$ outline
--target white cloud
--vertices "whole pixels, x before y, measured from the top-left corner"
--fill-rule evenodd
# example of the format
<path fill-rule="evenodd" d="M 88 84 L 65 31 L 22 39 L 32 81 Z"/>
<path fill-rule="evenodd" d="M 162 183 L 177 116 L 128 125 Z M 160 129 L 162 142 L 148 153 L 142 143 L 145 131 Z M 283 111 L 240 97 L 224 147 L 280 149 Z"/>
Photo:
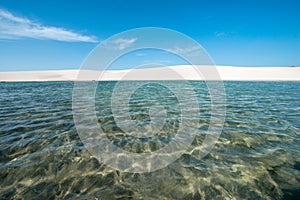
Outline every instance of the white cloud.
<path fill-rule="evenodd" d="M 224 32 L 215 32 L 215 36 L 218 37 L 226 36 L 226 33 Z"/>
<path fill-rule="evenodd" d="M 142 56 L 146 56 L 148 54 L 144 53 L 137 53 L 134 55 L 141 57 Z"/>
<path fill-rule="evenodd" d="M 171 63 L 171 61 L 166 59 L 158 59 L 154 60 L 144 60 L 143 63 L 152 64 L 164 64 Z"/>
<path fill-rule="evenodd" d="M 175 47 L 171 49 L 166 49 L 166 50 L 176 54 L 189 54 L 189 55 L 193 53 L 195 53 L 201 51 L 201 48 L 198 46 L 192 46 L 190 47 L 183 48 L 177 47 Z"/>
<path fill-rule="evenodd" d="M 215 31 L 215 36 L 218 37 L 231 37 L 237 35 L 237 32 L 233 31 L 227 31 L 229 32 L 220 31 L 222 32 L 217 31 L 216 33 Z"/>
<path fill-rule="evenodd" d="M 105 45 L 109 45 L 107 46 L 114 48 L 121 50 L 122 50 L 130 46 L 134 43 L 136 42 L 137 38 L 118 38 L 116 39 L 108 42 L 110 43 Z"/>
<path fill-rule="evenodd" d="M 46 26 L 39 23 L 34 22 L 26 18 L 16 16 L 6 10 L 0 9 L 0 39 L 16 39 L 25 38 L 44 39 L 61 41 L 70 42 L 97 42 L 96 38 L 92 36 L 88 36 L 82 35 L 73 31 L 62 28 L 50 26 Z"/>

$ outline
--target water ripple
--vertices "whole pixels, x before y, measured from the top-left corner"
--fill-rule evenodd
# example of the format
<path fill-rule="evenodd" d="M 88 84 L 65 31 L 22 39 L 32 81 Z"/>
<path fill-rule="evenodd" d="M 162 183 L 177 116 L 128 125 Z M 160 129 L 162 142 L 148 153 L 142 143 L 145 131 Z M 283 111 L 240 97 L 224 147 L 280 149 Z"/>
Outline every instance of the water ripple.
<path fill-rule="evenodd" d="M 194 87 L 200 103 L 199 124 L 199 133 L 188 150 L 177 161 L 165 168 L 151 173 L 139 174 L 123 173 L 108 167 L 94 158 L 84 147 L 76 132 L 71 108 L 73 82 L 46 82 L 42 83 L 0 83 L 0 199 L 145 199 L 295 199 L 299 196 L 300 185 L 300 82 L 225 82 L 227 97 L 227 113 L 222 134 L 211 153 L 200 160 L 199 151 L 210 121 L 210 96 L 204 82 L 190 82 Z M 141 125 L 149 124 L 149 107 L 153 102 L 160 103 L 166 109 L 167 117 L 166 123 L 159 133 L 148 138 L 136 138 L 125 133 L 116 125 L 110 106 L 111 93 L 117 82 L 101 82 L 97 88 L 96 103 L 96 114 L 102 129 L 117 146 L 131 152 L 153 152 L 168 144 L 174 137 L 181 121 L 179 116 L 180 110 L 176 97 L 169 90 L 153 85 L 139 88 L 132 96 L 130 103 L 130 117 Z M 180 87 L 180 82 L 172 82 Z M 136 83 L 128 82 L 128 87 Z M 145 126 L 144 132 L 151 130 Z"/>

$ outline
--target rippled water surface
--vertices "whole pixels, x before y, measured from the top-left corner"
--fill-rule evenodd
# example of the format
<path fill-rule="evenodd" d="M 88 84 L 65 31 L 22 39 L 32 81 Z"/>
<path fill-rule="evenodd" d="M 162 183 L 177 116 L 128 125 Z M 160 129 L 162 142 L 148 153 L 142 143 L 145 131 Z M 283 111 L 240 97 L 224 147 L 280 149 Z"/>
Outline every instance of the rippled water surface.
<path fill-rule="evenodd" d="M 209 93 L 203 82 L 190 82 L 200 103 L 199 132 L 189 149 L 177 160 L 165 168 L 149 173 L 125 173 L 111 168 L 100 162 L 86 150 L 76 131 L 72 113 L 72 82 L 38 82 L 36 83 L 0 83 L 0 199 L 165 199 L 298 199 L 300 194 L 300 82 L 225 82 L 227 103 L 226 118 L 221 136 L 209 155 L 201 159 L 196 149 L 202 144 L 210 119 L 210 100 Z M 134 92 L 129 103 L 131 119 L 138 120 L 147 133 L 150 120 L 148 107 L 157 102 L 166 109 L 166 123 L 158 135 L 149 139 L 139 139 L 126 135 L 116 124 L 110 107 L 111 94 L 116 82 L 102 82 L 98 85 L 96 97 L 96 112 L 99 123 L 109 139 L 120 148 L 137 153 L 156 151 L 169 143 L 181 124 L 178 115 L 180 110 L 178 101 L 172 92 L 158 83 L 145 85 Z M 181 81 L 173 81 L 176 87 L 181 88 Z M 129 88 L 135 82 L 127 82 Z"/>

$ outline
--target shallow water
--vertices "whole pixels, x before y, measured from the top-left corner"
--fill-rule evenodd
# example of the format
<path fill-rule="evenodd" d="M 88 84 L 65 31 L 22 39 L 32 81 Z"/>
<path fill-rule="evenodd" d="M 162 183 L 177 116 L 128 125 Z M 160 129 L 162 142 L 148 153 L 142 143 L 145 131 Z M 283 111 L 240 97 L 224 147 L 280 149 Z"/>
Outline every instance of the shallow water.
<path fill-rule="evenodd" d="M 300 194 L 300 82 L 225 82 L 227 101 L 226 119 L 222 133 L 211 153 L 200 160 L 197 150 L 204 138 L 204 134 L 197 135 L 189 149 L 177 160 L 165 168 L 149 173 L 125 173 L 111 168 L 100 162 L 86 150 L 76 131 L 72 113 L 72 82 L 45 82 L 41 83 L 0 83 L 0 199 L 109 199 L 296 199 Z M 96 109 L 98 120 L 107 136 L 120 148 L 137 153 L 156 151 L 169 143 L 180 124 L 178 102 L 172 93 L 157 84 L 138 89 L 131 97 L 130 106 L 131 117 L 140 121 L 142 126 L 150 122 L 148 107 L 155 102 L 163 104 L 167 111 L 167 119 L 166 124 L 158 135 L 148 140 L 141 140 L 127 136 L 116 125 L 110 108 L 111 92 L 117 82 L 102 82 L 98 84 L 96 99 Z M 206 131 L 210 119 L 210 101 L 209 94 L 203 82 L 191 82 L 195 90 L 200 103 L 199 132 Z M 181 87 L 180 81 L 172 83 Z M 129 86 L 135 82 L 128 82 Z"/>

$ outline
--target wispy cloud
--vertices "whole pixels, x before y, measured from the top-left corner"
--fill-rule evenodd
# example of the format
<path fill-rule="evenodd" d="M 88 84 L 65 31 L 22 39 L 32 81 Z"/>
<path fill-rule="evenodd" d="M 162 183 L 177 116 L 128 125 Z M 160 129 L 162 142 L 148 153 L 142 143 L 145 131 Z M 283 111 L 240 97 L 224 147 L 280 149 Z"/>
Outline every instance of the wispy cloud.
<path fill-rule="evenodd" d="M 189 47 L 182 48 L 178 47 L 175 47 L 170 49 L 166 49 L 166 50 L 176 54 L 187 54 L 191 55 L 197 52 L 199 53 L 200 50 L 201 52 L 201 48 L 198 46 L 193 46 Z"/>
<path fill-rule="evenodd" d="M 136 42 L 137 40 L 137 38 L 118 38 L 113 40 L 112 40 L 105 43 L 106 47 L 109 47 L 110 48 L 122 50 L 130 46 Z"/>
<path fill-rule="evenodd" d="M 171 61 L 166 59 L 154 59 L 150 60 L 144 60 L 143 63 L 152 64 L 164 64 L 171 63 Z"/>
<path fill-rule="evenodd" d="M 50 26 L 43 25 L 26 18 L 13 15 L 12 13 L 3 9 L 0 9 L 0 39 L 18 39 L 25 38 L 44 39 L 61 41 L 70 42 L 97 42 L 96 38 L 92 36 L 88 36 L 77 33 L 73 31 L 58 27 Z"/>
<path fill-rule="evenodd" d="M 224 31 L 218 32 L 220 31 L 216 31 L 215 34 L 216 37 L 226 37 L 235 36 L 237 33 L 233 31 L 226 32 Z"/>
<path fill-rule="evenodd" d="M 221 37 L 226 35 L 226 33 L 224 32 L 215 32 L 215 36 L 217 37 Z"/>
<path fill-rule="evenodd" d="M 135 55 L 140 57 L 148 55 L 145 53 L 136 53 Z"/>

